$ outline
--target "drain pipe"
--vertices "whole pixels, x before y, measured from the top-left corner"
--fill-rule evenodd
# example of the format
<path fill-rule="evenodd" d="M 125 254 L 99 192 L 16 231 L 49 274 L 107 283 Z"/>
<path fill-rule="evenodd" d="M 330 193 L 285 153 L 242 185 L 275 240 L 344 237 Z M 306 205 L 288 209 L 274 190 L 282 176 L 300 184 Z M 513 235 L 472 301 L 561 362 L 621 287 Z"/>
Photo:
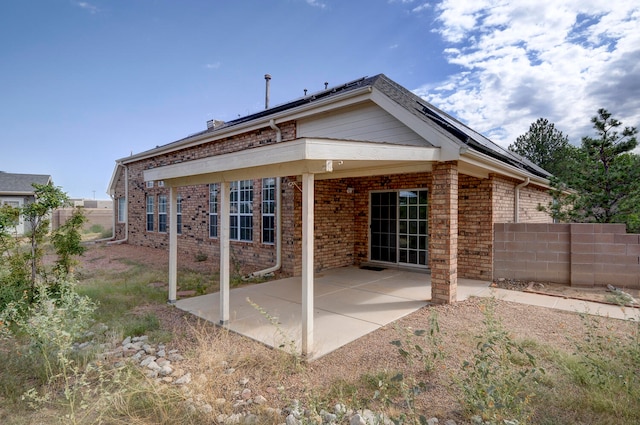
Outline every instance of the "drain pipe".
<path fill-rule="evenodd" d="M 273 119 L 272 118 L 269 122 L 269 126 L 274 130 L 276 131 L 276 142 L 279 143 L 282 141 L 282 136 L 281 129 L 275 124 L 275 120 Z"/>
<path fill-rule="evenodd" d="M 518 223 L 519 219 L 520 189 L 526 186 L 530 183 L 530 178 L 526 176 L 526 180 L 515 187 L 515 191 L 514 196 L 515 196 L 514 203 L 514 223 Z"/>
<path fill-rule="evenodd" d="M 276 193 L 277 191 L 276 200 L 276 261 L 275 265 L 266 269 L 254 272 L 248 275 L 248 278 L 259 277 L 265 276 L 267 274 L 275 272 L 281 268 L 282 258 L 282 219 L 281 198 L 282 200 L 281 191 L 281 179 L 279 176 L 276 180 Z"/>
<path fill-rule="evenodd" d="M 129 234 L 128 232 L 129 224 L 129 213 L 128 209 L 129 203 L 129 190 L 128 173 L 128 169 L 126 165 L 120 164 L 120 166 L 124 169 L 125 179 L 125 198 L 126 202 L 125 203 L 126 207 L 125 230 L 125 235 L 123 239 L 107 242 L 107 245 L 121 244 L 127 242 Z M 114 229 L 113 227 L 114 236 L 115 238 L 115 227 L 116 217 L 115 219 L 116 211 L 114 207 Z"/>

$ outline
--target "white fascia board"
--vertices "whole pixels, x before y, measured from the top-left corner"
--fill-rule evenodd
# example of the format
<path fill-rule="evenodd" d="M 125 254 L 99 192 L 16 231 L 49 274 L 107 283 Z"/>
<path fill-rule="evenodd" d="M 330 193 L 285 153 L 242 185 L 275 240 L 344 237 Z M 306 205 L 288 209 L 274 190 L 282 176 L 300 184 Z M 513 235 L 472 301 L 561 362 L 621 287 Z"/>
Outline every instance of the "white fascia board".
<path fill-rule="evenodd" d="M 363 142 L 306 138 L 293 141 L 179 163 L 146 170 L 143 172 L 144 180 L 164 180 L 167 185 L 176 185 L 178 179 L 196 181 L 195 176 L 206 175 L 227 181 L 236 180 L 244 173 L 251 176 L 264 175 L 288 175 L 297 174 L 301 172 L 314 173 L 332 172 L 333 161 L 340 161 L 344 164 L 350 161 L 378 161 L 382 163 L 399 165 L 431 162 L 440 160 L 440 148 L 432 148 Z"/>
<path fill-rule="evenodd" d="M 525 179 L 529 177 L 532 183 L 546 188 L 550 188 L 550 181 L 537 175 L 505 163 L 482 153 L 469 150 L 467 152 L 461 155 L 460 161 L 470 165 L 480 167 L 494 173 L 517 179 Z"/>
<path fill-rule="evenodd" d="M 428 142 L 442 149 L 442 161 L 452 161 L 459 159 L 460 144 L 456 141 L 445 131 L 434 125 L 430 125 L 414 115 L 379 91 L 374 89 L 371 97 L 374 102 L 383 109 L 401 122 Z"/>
<path fill-rule="evenodd" d="M 216 131 L 186 138 L 179 142 L 175 142 L 134 155 L 117 160 L 117 162 L 125 164 L 150 158 L 175 151 L 226 138 L 268 127 L 271 119 L 278 123 L 294 120 L 358 103 L 368 100 L 372 90 L 369 86 L 336 95 L 294 108 L 262 117 L 258 120 L 253 120 Z"/>

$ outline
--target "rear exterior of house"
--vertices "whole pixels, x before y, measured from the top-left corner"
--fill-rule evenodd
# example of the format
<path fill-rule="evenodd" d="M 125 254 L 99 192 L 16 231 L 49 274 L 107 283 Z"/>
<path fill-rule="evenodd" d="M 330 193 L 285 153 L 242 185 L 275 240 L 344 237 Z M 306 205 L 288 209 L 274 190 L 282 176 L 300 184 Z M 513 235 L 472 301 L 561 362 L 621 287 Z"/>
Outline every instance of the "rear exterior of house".
<path fill-rule="evenodd" d="M 488 280 L 492 278 L 494 224 L 516 222 L 547 223 L 553 220 L 536 207 L 549 203 L 547 172 L 505 150 L 381 74 L 333 88 L 227 123 L 211 122 L 207 130 L 178 141 L 118 160 L 109 187 L 116 215 L 116 239 L 135 245 L 174 250 L 174 258 L 203 256 L 224 266 L 227 254 L 235 270 L 245 274 L 275 270 L 283 276 L 297 276 L 343 266 L 407 267 L 431 272 L 433 302 L 454 301 L 457 277 Z"/>
<path fill-rule="evenodd" d="M 43 185 L 53 182 L 50 175 L 36 174 L 24 174 L 0 172 L 0 206 L 7 205 L 17 208 L 21 208 L 27 204 L 35 201 L 35 195 L 33 183 Z M 13 231 L 16 235 L 21 236 L 30 231 L 28 223 L 27 224 L 21 216 L 18 223 Z"/>

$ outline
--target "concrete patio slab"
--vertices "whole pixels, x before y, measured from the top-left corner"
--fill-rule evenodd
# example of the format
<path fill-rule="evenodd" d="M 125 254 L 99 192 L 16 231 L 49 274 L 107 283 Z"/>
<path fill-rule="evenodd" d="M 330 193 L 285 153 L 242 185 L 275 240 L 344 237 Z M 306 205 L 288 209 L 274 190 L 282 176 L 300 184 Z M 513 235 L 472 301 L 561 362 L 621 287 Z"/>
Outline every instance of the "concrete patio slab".
<path fill-rule="evenodd" d="M 392 268 L 379 271 L 365 270 L 354 267 L 345 267 L 317 273 L 314 280 L 314 333 L 313 350 L 308 359 L 317 359 L 381 327 L 389 324 L 427 305 L 431 295 L 431 276 L 426 273 L 414 272 Z M 224 327 L 273 347 L 278 347 L 299 352 L 301 347 L 302 286 L 300 277 L 293 277 L 230 290 L 230 320 Z M 462 301 L 472 297 L 493 297 L 507 301 L 563 310 L 571 312 L 594 314 L 621 319 L 640 318 L 640 310 L 550 296 L 490 287 L 490 282 L 458 278 L 457 300 Z M 208 321 L 219 323 L 219 293 L 178 300 L 176 306 Z"/>
<path fill-rule="evenodd" d="M 430 293 L 430 275 L 423 273 L 415 273 L 391 269 L 380 271 L 363 270 L 353 267 L 345 267 L 318 273 L 314 280 L 314 333 L 313 350 L 309 359 L 318 358 L 377 329 L 411 313 L 428 304 Z M 302 303 L 301 277 L 294 277 L 230 290 L 230 321 L 224 326 L 233 331 L 242 334 L 272 347 L 300 348 Z M 197 316 L 219 324 L 219 293 L 202 296 L 178 300 L 176 306 Z M 256 305 L 251 305 L 248 300 Z"/>

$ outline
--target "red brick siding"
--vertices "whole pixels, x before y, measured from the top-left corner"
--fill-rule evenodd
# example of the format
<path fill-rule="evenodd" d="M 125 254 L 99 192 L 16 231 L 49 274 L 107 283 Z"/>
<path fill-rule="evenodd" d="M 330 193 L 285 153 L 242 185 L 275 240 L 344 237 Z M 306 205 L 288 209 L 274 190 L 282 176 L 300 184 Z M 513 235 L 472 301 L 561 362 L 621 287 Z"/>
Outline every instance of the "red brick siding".
<path fill-rule="evenodd" d="M 460 175 L 458 181 L 459 186 L 458 191 L 459 198 L 458 205 L 458 217 L 459 221 L 458 236 L 458 275 L 465 278 L 491 280 L 493 247 L 492 238 L 492 181 L 488 179 L 482 179 L 464 175 Z"/>
<path fill-rule="evenodd" d="M 418 174 L 378 176 L 360 178 L 351 180 L 355 190 L 354 223 L 354 263 L 358 265 L 369 260 L 369 233 L 370 195 L 371 191 L 410 189 L 430 189 L 431 181 L 431 173 L 416 173 Z"/>
<path fill-rule="evenodd" d="M 433 182 L 430 194 L 430 208 L 429 212 L 430 232 L 429 242 L 431 273 L 431 298 L 433 303 L 453 303 L 457 300 L 458 252 L 458 217 L 455 213 L 458 209 L 458 175 L 457 162 L 436 163 L 433 168 Z"/>

